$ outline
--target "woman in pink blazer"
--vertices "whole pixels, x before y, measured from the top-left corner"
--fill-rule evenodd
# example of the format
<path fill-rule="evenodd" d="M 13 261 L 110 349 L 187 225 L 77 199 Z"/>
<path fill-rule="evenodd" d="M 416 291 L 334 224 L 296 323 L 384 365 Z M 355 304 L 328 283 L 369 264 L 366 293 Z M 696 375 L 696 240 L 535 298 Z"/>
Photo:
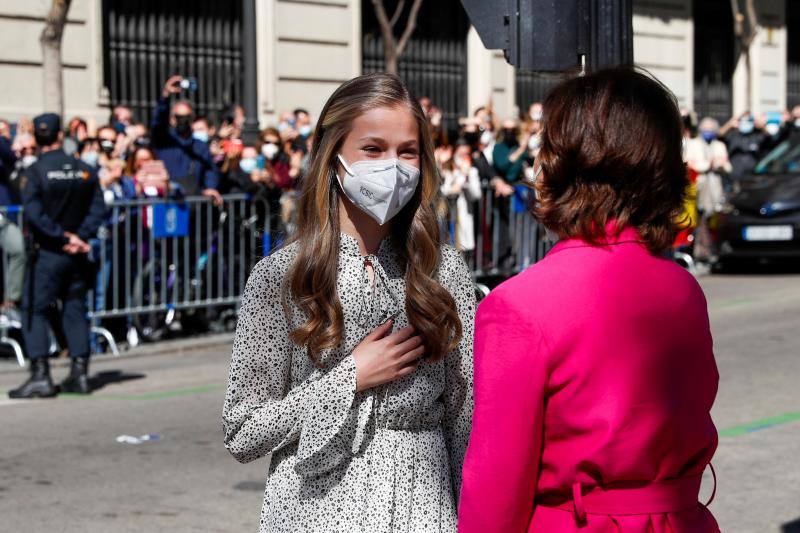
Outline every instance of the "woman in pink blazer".
<path fill-rule="evenodd" d="M 472 433 L 464 464 L 458 526 L 461 533 L 568 532 L 715 532 L 719 526 L 698 497 L 701 476 L 717 448 L 717 433 L 710 415 L 718 384 L 705 298 L 693 277 L 663 255 L 672 242 L 684 197 L 686 175 L 681 156 L 681 124 L 675 99 L 660 83 L 634 69 L 613 69 L 566 81 L 547 97 L 537 172 L 535 218 L 561 238 L 545 259 L 494 290 L 478 308 L 475 337 L 475 407 Z"/>

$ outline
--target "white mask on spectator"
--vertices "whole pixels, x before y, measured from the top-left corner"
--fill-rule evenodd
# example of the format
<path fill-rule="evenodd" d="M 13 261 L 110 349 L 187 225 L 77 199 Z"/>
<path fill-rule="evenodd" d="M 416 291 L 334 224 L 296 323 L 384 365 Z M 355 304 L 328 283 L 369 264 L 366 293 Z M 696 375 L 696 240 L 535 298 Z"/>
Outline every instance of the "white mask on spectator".
<path fill-rule="evenodd" d="M 97 167 L 99 158 L 99 153 L 94 151 L 84 152 L 81 156 L 81 160 L 87 164 L 93 167 Z"/>
<path fill-rule="evenodd" d="M 257 158 L 253 157 L 245 157 L 240 160 L 239 165 L 240 169 L 244 172 L 248 174 L 252 173 L 257 167 L 258 161 L 257 163 Z"/>
<path fill-rule="evenodd" d="M 766 133 L 771 136 L 775 136 L 779 134 L 780 132 L 780 125 L 777 123 L 771 122 L 766 124 L 765 129 Z"/>
<path fill-rule="evenodd" d="M 340 186 L 345 195 L 357 206 L 382 225 L 399 213 L 412 197 L 417 187 L 419 181 L 420 169 L 394 158 L 385 160 L 364 160 L 348 165 L 340 154 L 338 157 L 344 168 L 347 175 L 344 179 L 336 173 Z"/>
<path fill-rule="evenodd" d="M 37 161 L 37 157 L 35 155 L 29 154 L 24 156 L 21 160 L 21 166 L 26 169 L 31 166 L 31 165 Z"/>
<path fill-rule="evenodd" d="M 487 145 L 487 146 L 491 144 L 494 139 L 494 136 L 492 132 L 488 130 L 485 130 L 481 135 L 480 140 L 481 144 Z"/>
<path fill-rule="evenodd" d="M 277 155 L 279 151 L 278 145 L 270 142 L 271 143 L 266 143 L 262 145 L 261 150 L 263 156 L 270 160 L 274 159 Z"/>

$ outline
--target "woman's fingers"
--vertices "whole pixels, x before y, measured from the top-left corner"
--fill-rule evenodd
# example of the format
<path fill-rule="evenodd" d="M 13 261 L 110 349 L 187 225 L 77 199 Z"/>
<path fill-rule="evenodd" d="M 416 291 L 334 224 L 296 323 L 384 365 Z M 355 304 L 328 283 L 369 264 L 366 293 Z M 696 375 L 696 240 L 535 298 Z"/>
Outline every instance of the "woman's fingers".
<path fill-rule="evenodd" d="M 418 359 L 424 355 L 425 351 L 425 346 L 419 346 L 398 358 L 397 362 L 401 365 L 406 366 L 404 365 L 414 364 L 415 367 Z"/>
<path fill-rule="evenodd" d="M 397 375 L 396 379 L 399 379 L 408 375 L 412 373 L 417 370 L 418 364 L 411 364 L 413 365 L 408 365 L 404 367 L 397 371 Z"/>
<path fill-rule="evenodd" d="M 380 339 L 386 336 L 390 332 L 392 327 L 393 321 L 390 319 L 376 328 L 365 337 L 365 340 L 375 341 Z"/>
<path fill-rule="evenodd" d="M 414 334 L 415 330 L 414 326 L 408 326 L 390 335 L 387 339 L 391 344 L 399 345 L 407 340 Z"/>
<path fill-rule="evenodd" d="M 423 344 L 423 338 L 419 335 L 414 335 L 405 341 L 397 345 L 396 350 L 396 354 L 402 355 L 414 349 Z"/>

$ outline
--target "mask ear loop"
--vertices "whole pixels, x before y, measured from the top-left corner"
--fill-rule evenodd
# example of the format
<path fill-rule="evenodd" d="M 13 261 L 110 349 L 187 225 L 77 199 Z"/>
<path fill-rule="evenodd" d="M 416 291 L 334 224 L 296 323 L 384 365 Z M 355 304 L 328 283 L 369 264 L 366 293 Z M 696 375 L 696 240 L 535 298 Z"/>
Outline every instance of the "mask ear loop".
<path fill-rule="evenodd" d="M 354 173 L 341 154 L 337 154 L 337 157 L 340 162 L 348 175 L 354 176 Z M 335 173 L 338 178 L 338 172 L 335 172 Z"/>

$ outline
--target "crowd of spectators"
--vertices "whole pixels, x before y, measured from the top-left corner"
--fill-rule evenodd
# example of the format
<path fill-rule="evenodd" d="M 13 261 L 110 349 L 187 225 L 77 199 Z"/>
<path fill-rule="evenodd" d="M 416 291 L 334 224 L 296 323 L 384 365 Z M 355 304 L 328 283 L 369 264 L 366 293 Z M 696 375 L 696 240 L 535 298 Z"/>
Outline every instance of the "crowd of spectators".
<path fill-rule="evenodd" d="M 684 156 L 687 166 L 690 182 L 689 204 L 687 208 L 689 228 L 693 233 L 693 250 L 696 261 L 707 261 L 711 253 L 711 236 L 709 230 L 709 222 L 712 216 L 722 208 L 727 194 L 735 188 L 737 182 L 751 175 L 757 164 L 769 152 L 788 139 L 800 138 L 800 104 L 790 111 L 762 113 L 757 115 L 747 111 L 733 117 L 721 126 L 717 120 L 711 117 L 703 117 L 699 121 L 694 113 L 688 110 L 683 110 L 684 128 Z"/>
<path fill-rule="evenodd" d="M 96 169 L 105 202 L 109 207 L 116 202 L 148 197 L 177 198 L 188 196 L 206 196 L 216 207 L 222 207 L 224 194 L 245 193 L 263 200 L 271 208 L 259 210 L 261 228 L 268 226 L 265 217 L 270 216 L 269 225 L 276 237 L 291 231 L 294 218 L 294 196 L 297 182 L 307 164 L 313 124 L 310 114 L 304 108 L 281 114 L 278 125 L 262 130 L 254 144 L 245 144 L 242 139 L 244 110 L 234 104 L 217 122 L 197 113 L 185 90 L 184 77 L 175 75 L 167 80 L 148 123 L 137 122 L 131 109 L 121 105 L 113 108 L 108 123 L 98 127 L 81 117 L 73 117 L 65 124 L 61 146 L 64 151 Z M 31 119 L 22 119 L 13 124 L 0 119 L 0 212 L 0 245 L 8 260 L 4 274 L 6 281 L 0 306 L 0 322 L 20 322 L 18 307 L 21 298 L 27 260 L 26 245 L 16 207 L 20 204 L 20 181 L 25 172 L 37 159 L 38 151 Z M 101 268 L 95 293 L 95 305 L 101 305 L 110 272 L 107 264 Z"/>
<path fill-rule="evenodd" d="M 144 197 L 206 196 L 218 207 L 224 194 L 243 193 L 263 199 L 270 209 L 263 213 L 276 236 L 273 245 L 293 229 L 295 217 L 295 190 L 308 166 L 315 122 L 307 110 L 300 108 L 279 114 L 276 124 L 261 130 L 255 143 L 245 144 L 242 139 L 245 116 L 242 106 L 233 106 L 217 121 L 196 113 L 188 96 L 184 77 L 176 75 L 168 78 L 148 123 L 134 121 L 134 113 L 124 105 L 113 108 L 108 124 L 94 128 L 81 117 L 71 118 L 64 129 L 63 150 L 97 169 L 106 203 Z M 469 260 L 475 256 L 478 233 L 495 224 L 495 250 L 482 263 L 496 259 L 499 265 L 513 259 L 508 235 L 509 213 L 528 193 L 523 183 L 534 178 L 534 159 L 538 152 L 543 110 L 538 101 L 511 117 L 499 117 L 490 102 L 458 120 L 445 120 L 444 113 L 429 97 L 419 98 L 435 144 L 435 156 L 441 175 L 442 217 L 450 222 L 450 238 Z M 692 113 L 685 112 L 685 158 L 696 188 L 696 204 L 689 207 L 701 221 L 722 201 L 727 184 L 748 174 L 767 151 L 800 129 L 800 105 L 790 112 L 760 114 L 743 113 L 721 126 L 708 116 L 698 122 Z M 37 151 L 31 120 L 19 120 L 15 125 L 0 119 L 0 206 L 19 204 L 18 179 L 22 171 L 36 161 Z M 2 312 L 13 317 L 22 287 L 25 255 L 22 232 L 5 216 L 0 216 L 0 244 L 9 260 Z M 488 221 L 487 204 L 495 207 L 493 219 Z"/>

